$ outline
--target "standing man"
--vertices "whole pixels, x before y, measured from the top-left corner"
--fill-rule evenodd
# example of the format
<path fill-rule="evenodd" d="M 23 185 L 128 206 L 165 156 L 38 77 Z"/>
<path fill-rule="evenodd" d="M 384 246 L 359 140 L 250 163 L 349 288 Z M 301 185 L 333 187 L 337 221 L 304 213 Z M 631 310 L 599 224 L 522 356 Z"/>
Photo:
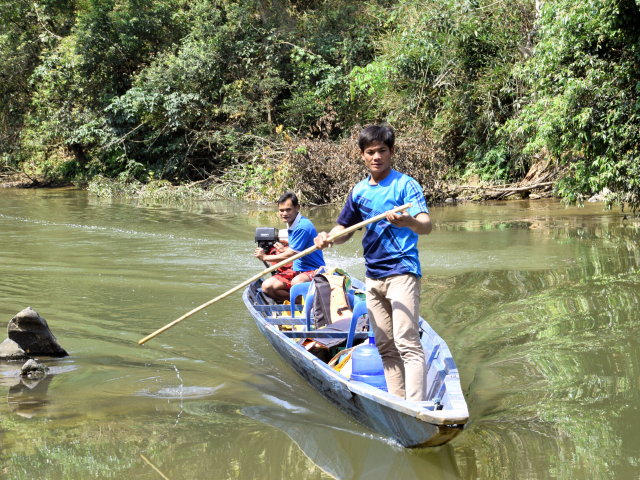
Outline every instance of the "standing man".
<path fill-rule="evenodd" d="M 366 298 L 369 317 L 374 331 L 377 346 L 382 357 L 385 376 L 389 392 L 412 401 L 423 401 L 425 394 L 426 369 L 424 352 L 420 341 L 418 323 L 419 318 L 421 270 L 417 245 L 419 235 L 430 233 L 432 228 L 430 217 L 422 189 L 416 180 L 391 168 L 395 137 L 393 129 L 385 125 L 372 125 L 362 130 L 358 140 L 362 158 L 370 174 L 367 178 L 356 184 L 351 191 L 333 229 L 328 233 L 322 232 L 315 238 L 315 244 L 321 249 L 332 245 L 328 237 L 357 223 L 387 211 L 386 219 L 368 225 L 362 241 L 366 268 Z M 399 215 L 388 211 L 393 208 L 410 202 L 413 206 Z M 340 244 L 351 238 L 351 234 L 336 239 L 334 243 Z"/>
<path fill-rule="evenodd" d="M 278 199 L 278 213 L 280 217 L 288 226 L 288 245 L 280 253 L 268 255 L 262 248 L 256 248 L 254 253 L 255 257 L 264 262 L 280 262 L 314 245 L 314 239 L 318 233 L 310 220 L 300 214 L 299 200 L 293 192 L 287 192 Z M 267 295 L 277 301 L 283 301 L 289 299 L 289 292 L 292 285 L 309 281 L 313 278 L 316 269 L 325 265 L 322 251 L 318 250 L 294 261 L 291 269 L 275 274 L 262 283 L 262 291 Z"/>

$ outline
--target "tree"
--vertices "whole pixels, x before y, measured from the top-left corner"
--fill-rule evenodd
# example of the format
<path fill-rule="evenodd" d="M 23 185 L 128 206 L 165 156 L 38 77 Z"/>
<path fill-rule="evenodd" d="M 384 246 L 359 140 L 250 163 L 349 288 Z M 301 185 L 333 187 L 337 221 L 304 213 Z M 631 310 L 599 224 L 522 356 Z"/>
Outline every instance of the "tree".
<path fill-rule="evenodd" d="M 566 200 L 579 203 L 588 196 L 607 188 L 615 193 L 610 199 L 629 206 L 636 211 L 640 205 L 640 147 L 637 141 L 640 130 L 640 92 L 638 88 L 640 65 L 640 12 L 635 0 L 590 0 L 578 2 L 574 0 L 561 0 L 543 3 L 537 35 L 538 39 L 533 56 L 519 69 L 519 76 L 529 89 L 524 108 L 505 127 L 527 155 L 546 150 L 557 162 L 570 168 L 571 173 L 561 181 L 558 191 Z"/>
<path fill-rule="evenodd" d="M 24 116 L 28 112 L 33 89 L 29 79 L 39 62 L 40 56 L 44 50 L 53 46 L 68 32 L 72 25 L 75 2 L 70 0 L 29 2 L 25 0 L 0 0 L 0 157 L 16 155 L 19 136 L 24 126 Z"/>

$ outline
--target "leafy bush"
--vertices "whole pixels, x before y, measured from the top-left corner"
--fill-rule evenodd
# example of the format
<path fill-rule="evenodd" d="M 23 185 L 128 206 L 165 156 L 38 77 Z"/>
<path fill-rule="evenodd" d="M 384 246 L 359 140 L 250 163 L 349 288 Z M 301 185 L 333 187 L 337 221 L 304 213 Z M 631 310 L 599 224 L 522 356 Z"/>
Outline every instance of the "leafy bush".
<path fill-rule="evenodd" d="M 419 177 L 429 191 L 437 190 L 437 175 L 474 174 L 486 181 L 510 182 L 520 179 L 535 160 L 546 154 L 572 172 L 556 186 L 562 197 L 576 202 L 607 187 L 616 201 L 640 207 L 638 172 L 640 17 L 636 0 L 558 0 L 553 2 L 473 0 L 373 0 L 365 3 L 352 0 L 299 1 L 173 0 L 48 0 L 44 2 L 3 2 L 0 12 L 0 149 L 5 163 L 53 179 L 83 182 L 97 175 L 143 182 L 166 180 L 173 184 L 218 179 L 225 192 L 255 198 L 290 184 L 316 203 L 338 200 L 357 175 L 345 158 L 357 159 L 347 138 L 358 125 L 386 120 L 395 125 L 403 142 L 412 143 L 397 159 L 412 158 L 402 169 Z"/>
<path fill-rule="evenodd" d="M 507 123 L 506 129 L 521 146 L 524 153 L 532 154 L 546 148 L 558 163 L 568 165 L 571 173 L 559 183 L 558 192 L 569 201 L 579 203 L 586 197 L 607 188 L 616 193 L 616 200 L 630 204 L 634 210 L 640 206 L 639 162 L 640 150 L 637 140 L 640 130 L 640 92 L 638 88 L 640 65 L 640 12 L 635 0 L 619 0 L 612 2 L 601 0 L 589 0 L 581 2 L 563 0 L 545 4 L 539 24 L 538 37 L 535 53 L 519 70 L 519 76 L 530 85 L 526 104 L 517 117 Z"/>

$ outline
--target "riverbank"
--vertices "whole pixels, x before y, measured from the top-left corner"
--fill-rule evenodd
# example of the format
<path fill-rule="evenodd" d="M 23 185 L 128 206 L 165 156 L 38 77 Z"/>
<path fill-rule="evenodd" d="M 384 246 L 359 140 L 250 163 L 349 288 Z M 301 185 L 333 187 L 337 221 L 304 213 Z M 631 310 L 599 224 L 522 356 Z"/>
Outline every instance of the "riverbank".
<path fill-rule="evenodd" d="M 168 182 L 157 181 L 144 184 L 140 182 L 120 182 L 116 180 L 100 177 L 93 180 L 84 188 L 101 197 L 116 197 L 161 200 L 206 200 L 239 198 L 237 194 L 229 191 L 229 187 L 222 182 L 211 180 L 203 187 L 203 181 L 181 185 L 173 185 Z M 451 203 L 469 201 L 503 200 L 528 198 L 532 199 L 549 198 L 553 197 L 553 181 L 533 182 L 525 179 L 521 181 L 507 184 L 489 184 L 473 180 L 469 182 L 444 184 L 441 192 L 429 195 L 433 203 Z M 49 183 L 31 179 L 18 175 L 0 175 L 0 188 L 45 188 L 71 186 L 72 184 Z M 246 200 L 258 203 L 269 203 L 271 198 L 262 198 L 253 191 L 244 196 L 239 196 L 241 200 Z"/>
<path fill-rule="evenodd" d="M 353 185 L 367 174 L 353 138 L 339 142 L 316 140 L 301 140 L 281 143 L 280 148 L 266 147 L 251 160 L 243 163 L 238 162 L 202 179 L 175 184 L 165 180 L 151 179 L 145 182 L 128 178 L 113 179 L 98 175 L 82 182 L 81 186 L 97 196 L 135 198 L 145 200 L 213 200 L 230 198 L 259 203 L 270 203 L 284 191 L 295 191 L 305 205 L 340 204 Z M 393 167 L 413 177 L 422 185 L 428 201 L 432 204 L 493 200 L 550 198 L 554 196 L 554 186 L 567 174 L 548 160 L 539 160 L 518 180 L 507 183 L 484 180 L 481 174 L 457 171 L 445 161 L 445 156 L 426 138 L 414 137 L 398 141 Z M 45 178 L 37 178 L 15 171 L 0 172 L 0 186 L 21 188 L 63 186 L 60 182 Z"/>
<path fill-rule="evenodd" d="M 142 200 L 200 200 L 198 201 L 229 199 L 238 198 L 232 195 L 226 196 L 215 189 L 204 189 L 200 186 L 161 184 L 122 183 L 100 179 L 90 184 L 87 189 L 101 197 L 113 197 L 134 198 Z M 553 182 L 536 183 L 536 184 L 518 182 L 516 183 L 495 185 L 477 184 L 451 184 L 433 203 L 437 204 L 463 202 L 477 202 L 493 200 L 509 200 L 553 198 Z M 58 188 L 72 185 L 35 183 L 18 178 L 14 179 L 0 178 L 0 188 Z M 247 200 L 257 203 L 269 203 L 271 199 L 266 198 L 256 199 L 253 194 L 250 199 L 241 198 L 241 200 Z"/>
<path fill-rule="evenodd" d="M 24 174 L 11 171 L 4 171 L 0 169 L 0 188 L 29 188 L 35 186 L 35 182 Z"/>

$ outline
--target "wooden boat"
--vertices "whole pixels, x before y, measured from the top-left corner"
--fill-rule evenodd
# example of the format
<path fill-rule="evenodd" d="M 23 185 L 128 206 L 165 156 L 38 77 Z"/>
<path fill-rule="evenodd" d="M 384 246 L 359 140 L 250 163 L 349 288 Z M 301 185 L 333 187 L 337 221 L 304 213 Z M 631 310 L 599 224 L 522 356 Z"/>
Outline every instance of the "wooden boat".
<path fill-rule="evenodd" d="M 367 427 L 403 446 L 411 448 L 442 445 L 460 433 L 468 420 L 468 409 L 461 389 L 458 371 L 449 349 L 446 344 L 424 319 L 420 319 L 421 339 L 425 352 L 427 367 L 427 400 L 420 402 L 408 401 L 365 383 L 348 378 L 308 351 L 294 339 L 299 338 L 311 338 L 334 337 L 337 333 L 324 333 L 320 330 L 309 330 L 282 329 L 281 325 L 307 325 L 303 318 L 282 315 L 290 306 L 277 304 L 261 293 L 261 280 L 256 280 L 245 288 L 243 299 L 258 327 L 280 355 L 321 394 L 342 410 Z M 352 279 L 353 288 L 364 290 L 364 285 L 356 279 Z M 363 338 L 356 335 L 356 343 Z"/>

